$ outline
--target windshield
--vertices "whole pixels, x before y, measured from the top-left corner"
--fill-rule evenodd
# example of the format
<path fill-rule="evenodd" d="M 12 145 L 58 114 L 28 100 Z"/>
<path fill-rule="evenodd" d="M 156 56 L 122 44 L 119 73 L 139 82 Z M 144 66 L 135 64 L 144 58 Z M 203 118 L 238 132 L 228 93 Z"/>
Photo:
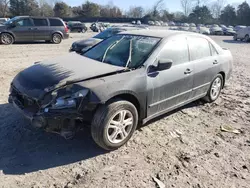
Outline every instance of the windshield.
<path fill-rule="evenodd" d="M 108 29 L 104 30 L 104 31 L 100 33 L 93 37 L 95 38 L 102 39 L 106 39 L 112 36 L 113 34 L 112 33 L 112 29 Z"/>
<path fill-rule="evenodd" d="M 154 48 L 158 43 L 160 40 L 160 38 L 150 37 L 145 36 L 123 35 L 116 35 L 114 36 L 109 38 L 100 43 L 88 51 L 84 54 L 83 55 L 89 58 L 105 63 L 109 64 L 123 67 L 136 68 L 142 65 Z"/>
<path fill-rule="evenodd" d="M 19 19 L 19 17 L 15 17 L 5 22 L 4 25 L 9 25 L 13 23 L 15 21 Z"/>

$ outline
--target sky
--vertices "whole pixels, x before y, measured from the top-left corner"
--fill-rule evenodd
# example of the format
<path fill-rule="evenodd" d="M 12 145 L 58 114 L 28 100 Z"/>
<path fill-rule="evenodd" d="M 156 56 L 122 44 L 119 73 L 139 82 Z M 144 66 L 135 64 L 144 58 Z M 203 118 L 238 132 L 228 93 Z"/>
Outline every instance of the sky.
<path fill-rule="evenodd" d="M 119 7 L 123 10 L 125 11 L 129 9 L 130 6 L 141 6 L 147 9 L 150 9 L 156 1 L 157 0 L 112 0 L 113 4 Z M 183 10 L 181 8 L 180 0 L 165 0 L 165 7 L 171 12 L 179 11 Z M 64 2 L 65 2 L 71 6 L 78 6 L 85 2 L 85 0 L 64 0 Z M 246 0 L 226 0 L 227 4 L 230 4 L 237 5 L 245 1 Z M 111 1 L 109 0 L 91 0 L 89 1 L 104 5 L 109 3 Z M 208 0 L 211 2 L 214 0 Z"/>

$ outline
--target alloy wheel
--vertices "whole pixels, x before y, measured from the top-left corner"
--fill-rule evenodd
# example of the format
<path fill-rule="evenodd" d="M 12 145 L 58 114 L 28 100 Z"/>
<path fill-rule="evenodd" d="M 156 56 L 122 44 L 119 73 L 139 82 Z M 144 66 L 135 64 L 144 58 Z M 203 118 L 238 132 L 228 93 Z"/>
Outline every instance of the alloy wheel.
<path fill-rule="evenodd" d="M 222 85 L 222 81 L 221 78 L 217 77 L 212 84 L 211 90 L 210 93 L 211 97 L 213 100 L 218 98 L 219 95 L 221 90 Z"/>

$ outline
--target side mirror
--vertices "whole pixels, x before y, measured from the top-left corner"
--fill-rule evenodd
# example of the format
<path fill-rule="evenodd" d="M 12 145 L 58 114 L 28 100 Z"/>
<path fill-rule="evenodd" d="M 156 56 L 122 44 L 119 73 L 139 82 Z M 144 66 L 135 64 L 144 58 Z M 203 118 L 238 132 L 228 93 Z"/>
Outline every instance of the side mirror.
<path fill-rule="evenodd" d="M 11 28 L 13 28 L 17 26 L 15 22 L 12 22 L 10 25 Z"/>
<path fill-rule="evenodd" d="M 170 59 L 160 59 L 158 62 L 157 70 L 160 71 L 166 70 L 171 68 L 173 63 L 174 62 Z"/>

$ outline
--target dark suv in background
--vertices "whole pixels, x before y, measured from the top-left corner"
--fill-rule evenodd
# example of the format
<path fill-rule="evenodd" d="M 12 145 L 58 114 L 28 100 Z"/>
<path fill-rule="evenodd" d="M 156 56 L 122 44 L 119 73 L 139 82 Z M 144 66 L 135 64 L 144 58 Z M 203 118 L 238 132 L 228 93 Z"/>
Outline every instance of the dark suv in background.
<path fill-rule="evenodd" d="M 51 42 L 57 44 L 61 43 L 62 39 L 64 39 L 69 38 L 68 29 L 62 19 L 53 17 L 52 18 L 38 17 L 23 16 L 19 16 L 11 19 L 6 22 L 2 25 L 0 25 L 0 42 L 3 44 L 8 45 L 18 41 L 33 41 L 44 40 L 47 42 Z"/>

